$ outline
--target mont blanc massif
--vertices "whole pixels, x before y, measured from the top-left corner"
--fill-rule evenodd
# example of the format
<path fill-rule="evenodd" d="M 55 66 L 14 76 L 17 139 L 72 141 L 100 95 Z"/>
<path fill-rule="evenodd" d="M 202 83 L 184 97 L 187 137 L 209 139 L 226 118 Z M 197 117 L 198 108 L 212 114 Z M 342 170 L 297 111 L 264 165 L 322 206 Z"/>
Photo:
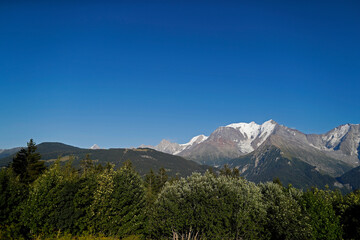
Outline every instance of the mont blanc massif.
<path fill-rule="evenodd" d="M 156 146 L 148 146 L 142 145 L 143 148 L 151 148 L 166 153 L 183 157 L 201 164 L 220 167 L 226 164 L 232 168 L 238 168 L 243 177 L 254 182 L 270 181 L 278 176 L 283 183 L 305 188 L 312 186 L 322 187 L 326 185 L 331 188 L 335 187 L 352 189 L 360 187 L 360 124 L 345 124 L 337 127 L 323 134 L 305 134 L 297 130 L 279 124 L 273 120 L 269 120 L 260 125 L 254 122 L 248 123 L 235 123 L 217 128 L 210 136 L 200 135 L 193 137 L 188 143 L 182 144 L 174 143 L 164 139 Z"/>
<path fill-rule="evenodd" d="M 273 120 L 269 120 L 260 125 L 254 122 L 248 123 L 235 123 L 217 128 L 210 136 L 200 135 L 193 137 L 188 143 L 180 144 L 163 140 L 156 146 L 142 145 L 138 148 L 119 148 L 101 149 L 96 143 L 90 148 L 80 148 L 56 142 L 46 142 L 39 144 L 37 149 L 44 161 L 49 165 L 58 158 L 62 161 L 72 160 L 74 165 L 78 164 L 88 155 L 99 164 L 113 163 L 117 168 L 127 160 L 131 160 L 133 165 L 140 174 L 144 175 L 151 170 L 157 171 L 163 167 L 170 176 L 187 176 L 194 172 L 204 172 L 211 167 L 213 171 L 218 171 L 225 166 L 238 169 L 241 176 L 256 183 L 261 182 L 271 181 L 278 177 L 284 185 L 291 184 L 295 187 L 306 189 L 315 186 L 321 188 L 328 187 L 332 189 L 338 188 L 345 192 L 360 188 L 360 124 L 347 124 L 339 126 L 323 134 L 305 134 L 299 131 L 279 124 Z M 12 158 L 20 148 L 0 150 L 0 167 L 6 166 L 12 162 Z"/>

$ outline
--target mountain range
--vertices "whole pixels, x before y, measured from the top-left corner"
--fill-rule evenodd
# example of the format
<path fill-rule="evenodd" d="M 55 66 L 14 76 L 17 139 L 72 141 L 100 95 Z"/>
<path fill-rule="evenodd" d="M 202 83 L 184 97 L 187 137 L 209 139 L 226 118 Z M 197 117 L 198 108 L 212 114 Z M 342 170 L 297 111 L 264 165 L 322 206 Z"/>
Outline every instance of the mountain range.
<path fill-rule="evenodd" d="M 82 159 L 85 159 L 86 155 L 89 154 L 91 159 L 97 164 L 100 164 L 104 165 L 108 163 L 114 164 L 116 168 L 120 167 L 125 161 L 130 160 L 137 171 L 142 175 L 147 174 L 150 170 L 157 171 L 163 167 L 171 177 L 178 174 L 181 176 L 187 176 L 194 172 L 205 172 L 208 166 L 202 165 L 199 164 L 190 160 L 187 160 L 179 156 L 172 155 L 151 149 L 130 149 L 122 148 L 100 149 L 97 145 L 89 149 L 75 147 L 66 144 L 54 142 L 45 142 L 37 145 L 37 150 L 41 155 L 41 160 L 45 161 L 46 164 L 49 165 L 58 159 L 62 162 L 68 161 L 72 157 L 74 166 L 79 166 Z M 4 167 L 11 164 L 14 154 L 18 151 L 16 151 L 0 158 L 0 167 Z"/>
<path fill-rule="evenodd" d="M 203 172 L 211 166 L 217 168 L 226 164 L 230 167 L 238 169 L 242 177 L 255 182 L 271 181 L 275 178 L 279 178 L 284 185 L 291 184 L 295 187 L 302 188 L 308 188 L 312 186 L 323 188 L 327 185 L 331 188 L 338 188 L 347 191 L 360 188 L 360 124 L 345 124 L 337 127 L 323 134 L 305 134 L 297 130 L 279 124 L 272 120 L 259 124 L 254 122 L 246 123 L 235 123 L 219 127 L 208 136 L 200 135 L 193 137 L 188 143 L 180 144 L 163 140 L 156 146 L 149 146 L 143 145 L 138 148 L 121 148 L 101 149 L 96 143 L 88 149 L 75 147 L 61 143 L 42 143 L 38 145 L 38 151 L 46 163 L 50 164 L 60 157 L 63 162 L 69 160 L 73 156 L 74 165 L 79 165 L 88 153 L 96 163 L 104 164 L 111 163 L 118 167 L 126 160 L 131 160 L 136 170 L 143 175 L 152 170 L 156 171 L 163 166 L 172 177 L 179 173 L 182 177 L 189 175 L 193 172 Z M 0 167 L 6 166 L 11 162 L 14 155 L 20 148 L 14 148 L 6 150 L 0 150 Z"/>
<path fill-rule="evenodd" d="M 256 182 L 272 180 L 273 177 L 282 176 L 283 180 L 290 183 L 297 179 L 298 184 L 303 186 L 320 185 L 324 183 L 341 186 L 341 176 L 359 165 L 360 155 L 360 124 L 345 124 L 337 127 L 323 134 L 305 134 L 297 130 L 279 124 L 272 120 L 259 124 L 254 122 L 246 123 L 235 123 L 218 128 L 208 136 L 200 135 L 193 138 L 187 144 L 177 144 L 163 139 L 157 146 L 145 146 L 153 149 L 180 156 L 204 164 L 215 166 L 227 165 L 238 168 L 243 176 Z"/>

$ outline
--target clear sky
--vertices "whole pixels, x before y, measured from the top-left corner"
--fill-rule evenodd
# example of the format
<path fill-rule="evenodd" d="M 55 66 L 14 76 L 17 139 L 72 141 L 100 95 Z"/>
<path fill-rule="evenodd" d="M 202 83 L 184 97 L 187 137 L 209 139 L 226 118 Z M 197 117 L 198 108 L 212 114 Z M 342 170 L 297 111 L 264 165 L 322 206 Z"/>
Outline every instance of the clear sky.
<path fill-rule="evenodd" d="M 209 134 L 219 126 L 237 122 L 263 122 L 271 118 L 279 123 L 307 133 L 322 133 L 344 123 L 360 123 L 360 1 L 136 1 L 118 1 L 118 3 L 89 1 L 78 2 L 72 1 L 40 1 L 33 3 L 2 0 L 0 7 L 0 148 L 24 146 L 31 137 L 35 142 L 56 141 L 82 147 L 89 147 L 96 142 L 101 147 L 130 147 L 142 144 L 156 144 L 164 138 L 183 143 L 198 134 Z"/>

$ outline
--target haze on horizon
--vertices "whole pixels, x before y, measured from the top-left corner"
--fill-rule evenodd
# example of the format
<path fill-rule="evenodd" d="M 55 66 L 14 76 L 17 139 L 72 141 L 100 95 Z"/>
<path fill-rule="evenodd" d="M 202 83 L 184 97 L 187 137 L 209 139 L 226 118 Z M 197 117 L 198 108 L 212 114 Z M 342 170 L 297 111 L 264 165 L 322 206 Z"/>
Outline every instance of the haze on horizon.
<path fill-rule="evenodd" d="M 101 147 L 135 147 L 142 144 L 155 145 L 165 138 L 181 143 L 189 141 L 191 137 L 201 134 L 208 135 L 218 127 L 238 122 L 255 122 L 260 124 L 270 119 L 306 133 L 323 133 L 342 124 L 351 123 L 360 123 L 360 14 L 360 3 L 356 1 L 314 1 L 304 2 L 274 1 L 244 1 L 233 3 L 193 1 L 189 3 L 174 1 L 104 3 L 93 1 L 89 3 L 75 3 L 68 1 L 61 3 L 14 3 L 3 1 L 0 5 L 0 82 L 1 86 L 0 103 L 0 149 L 22 146 L 32 137 L 36 142 L 54 141 L 87 148 L 96 143 Z"/>

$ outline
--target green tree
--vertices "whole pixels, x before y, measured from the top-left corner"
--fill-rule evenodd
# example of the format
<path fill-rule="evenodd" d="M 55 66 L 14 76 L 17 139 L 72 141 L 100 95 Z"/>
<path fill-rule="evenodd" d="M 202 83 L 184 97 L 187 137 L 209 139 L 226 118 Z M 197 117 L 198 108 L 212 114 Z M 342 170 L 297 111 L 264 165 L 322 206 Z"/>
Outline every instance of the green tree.
<path fill-rule="evenodd" d="M 165 168 L 161 167 L 156 175 L 154 189 L 156 194 L 160 192 L 163 187 L 168 180 L 168 176 L 166 172 Z"/>
<path fill-rule="evenodd" d="M 80 162 L 81 170 L 86 174 L 87 172 L 95 169 L 95 166 L 92 159 L 91 160 L 90 154 L 86 154 L 85 158 Z"/>
<path fill-rule="evenodd" d="M 225 164 L 220 170 L 220 175 L 230 177 L 239 178 L 240 176 L 240 172 L 238 168 L 234 168 L 232 169 L 227 165 L 229 164 Z"/>
<path fill-rule="evenodd" d="M 241 179 L 229 178 L 225 176 L 216 177 L 212 174 L 207 172 L 203 175 L 195 173 L 186 179 L 182 178 L 178 181 L 166 183 L 155 203 L 153 217 L 150 223 L 152 227 L 151 234 L 153 238 L 169 237 L 177 234 L 183 237 L 190 234 L 195 235 L 200 238 L 217 239 L 257 239 L 261 236 L 263 223 L 265 215 L 265 210 L 259 188 L 254 184 Z"/>
<path fill-rule="evenodd" d="M 231 168 L 229 168 L 228 164 L 225 164 L 220 170 L 220 175 L 223 176 L 230 176 L 228 177 L 232 176 L 232 172 Z"/>
<path fill-rule="evenodd" d="M 344 236 L 343 234 L 344 239 L 360 239 L 360 191 L 358 190 L 348 194 L 343 198 L 342 207 L 342 211 L 340 215 L 340 219 L 343 226 Z"/>
<path fill-rule="evenodd" d="M 303 209 L 304 209 L 310 218 L 310 223 L 312 227 L 312 234 L 315 239 L 335 239 L 341 239 L 342 234 L 342 230 L 340 225 L 340 221 L 333 208 L 331 198 L 331 191 L 327 190 L 318 190 L 317 188 L 313 188 L 313 189 L 306 191 L 303 196 L 301 201 Z"/>
<path fill-rule="evenodd" d="M 28 184 L 34 181 L 44 172 L 46 168 L 43 161 L 40 161 L 41 155 L 36 152 L 37 148 L 36 144 L 34 143 L 33 139 L 29 139 L 31 140 L 27 143 L 27 148 L 22 148 L 16 155 L 13 159 L 11 166 L 15 174 L 19 176 L 21 182 Z"/>
<path fill-rule="evenodd" d="M 73 233 L 77 232 L 75 223 L 78 217 L 74 203 L 74 197 L 79 189 L 79 177 L 77 171 L 70 166 L 69 164 L 61 167 L 58 161 L 53 166 L 37 179 L 31 187 L 28 199 L 22 215 L 22 220 L 25 226 L 29 228 L 33 235 L 44 234 L 50 237 L 59 231 Z"/>
<path fill-rule="evenodd" d="M 282 182 L 281 181 L 278 177 L 277 177 L 273 179 L 273 183 L 277 184 L 281 186 L 283 186 Z"/>
<path fill-rule="evenodd" d="M 79 235 L 89 232 L 93 232 L 94 229 L 92 227 L 91 205 L 94 200 L 94 194 L 96 190 L 98 182 L 97 181 L 97 175 L 102 173 L 97 170 L 93 171 L 87 171 L 83 173 L 79 179 L 76 184 L 77 184 L 78 191 L 76 191 L 73 201 L 76 216 L 74 232 L 74 234 Z"/>
<path fill-rule="evenodd" d="M 132 167 L 131 162 L 126 162 L 121 169 L 115 171 L 111 169 L 105 170 L 98 178 L 98 186 L 94 195 L 94 200 L 91 206 L 91 208 L 94 230 L 108 235 L 123 237 L 133 234 L 143 234 L 145 229 L 144 220 L 145 216 L 144 212 L 145 206 L 145 191 L 142 180 Z"/>
<path fill-rule="evenodd" d="M 145 176 L 144 184 L 146 191 L 146 201 L 149 207 L 154 201 L 157 195 L 155 186 L 156 182 L 156 176 L 152 169 L 151 169 L 149 173 Z"/>
<path fill-rule="evenodd" d="M 267 205 L 267 217 L 266 230 L 269 234 L 271 239 L 286 239 L 293 240 L 300 239 L 312 239 L 311 230 L 311 226 L 307 223 L 309 219 L 303 214 L 300 206 L 296 200 L 292 195 L 296 195 L 293 188 L 286 189 L 276 183 L 269 183 L 261 184 L 259 185 L 265 201 Z"/>
<path fill-rule="evenodd" d="M 22 206 L 24 201 L 26 201 L 28 194 L 28 186 L 20 182 L 19 180 L 13 172 L 11 168 L 5 168 L 0 170 L 0 239 L 20 239 L 26 236 L 26 230 L 21 224 L 19 220 L 22 210 Z"/>

